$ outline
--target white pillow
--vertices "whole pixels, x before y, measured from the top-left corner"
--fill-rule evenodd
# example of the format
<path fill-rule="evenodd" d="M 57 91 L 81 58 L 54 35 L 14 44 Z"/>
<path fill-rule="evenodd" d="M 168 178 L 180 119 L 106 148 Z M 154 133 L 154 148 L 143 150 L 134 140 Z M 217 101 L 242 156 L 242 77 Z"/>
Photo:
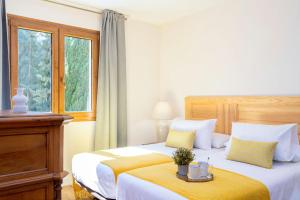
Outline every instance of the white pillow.
<path fill-rule="evenodd" d="M 298 145 L 294 159 L 291 161 L 295 162 L 299 162 L 300 160 L 300 145 Z"/>
<path fill-rule="evenodd" d="M 194 147 L 203 149 L 208 150 L 212 149 L 211 148 L 212 140 L 212 134 L 215 128 L 216 120 L 217 119 L 205 120 L 185 120 L 175 119 L 172 123 L 170 127 L 170 129 L 174 130 L 183 131 L 195 131 L 195 136 Z"/>
<path fill-rule="evenodd" d="M 230 136 L 225 134 L 217 133 L 213 133 L 212 147 L 215 148 L 221 148 L 225 147 L 225 143 L 227 143 L 230 138 Z"/>
<path fill-rule="evenodd" d="M 297 124 L 273 125 L 250 124 L 244 123 L 232 123 L 232 132 L 231 136 L 239 139 L 256 141 L 265 142 L 278 142 L 273 159 L 277 161 L 293 161 L 296 157 L 297 148 L 299 144 L 298 137 L 298 129 Z M 229 144 L 226 149 L 226 153 L 228 153 L 230 149 L 231 144 L 231 140 L 230 138 Z"/>

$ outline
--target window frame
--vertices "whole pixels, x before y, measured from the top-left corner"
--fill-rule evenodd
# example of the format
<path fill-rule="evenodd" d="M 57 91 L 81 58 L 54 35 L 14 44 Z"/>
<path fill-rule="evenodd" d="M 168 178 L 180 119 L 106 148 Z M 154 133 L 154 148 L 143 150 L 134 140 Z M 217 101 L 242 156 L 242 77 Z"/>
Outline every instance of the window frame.
<path fill-rule="evenodd" d="M 16 93 L 15 88 L 18 88 L 18 29 L 22 28 L 23 29 L 42 32 L 51 33 L 52 61 L 52 76 L 51 93 L 52 91 L 51 100 L 51 112 L 61 114 L 66 114 L 74 117 L 74 121 L 95 121 L 96 117 L 96 106 L 98 74 L 99 56 L 100 32 L 98 31 L 92 30 L 61 24 L 40 20 L 19 16 L 8 14 L 8 22 L 10 30 L 10 48 L 11 70 L 10 74 L 11 78 L 11 94 L 13 97 Z M 91 74 L 92 82 L 92 94 L 91 101 L 92 110 L 89 112 L 65 112 L 65 101 L 64 97 L 65 93 L 64 64 L 65 55 L 64 48 L 64 40 L 65 36 L 69 36 L 79 38 L 91 40 L 92 60 L 92 76 Z"/>

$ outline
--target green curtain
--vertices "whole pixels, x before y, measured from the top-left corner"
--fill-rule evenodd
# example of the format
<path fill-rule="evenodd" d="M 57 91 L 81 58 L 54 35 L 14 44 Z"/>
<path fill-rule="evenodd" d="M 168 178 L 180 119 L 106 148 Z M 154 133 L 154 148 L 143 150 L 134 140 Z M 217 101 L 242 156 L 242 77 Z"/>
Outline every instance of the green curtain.
<path fill-rule="evenodd" d="M 100 49 L 100 60 L 98 85 L 97 106 L 96 128 L 95 139 L 95 150 L 119 147 L 127 145 L 127 106 L 126 83 L 126 62 L 125 39 L 125 34 L 124 25 L 125 19 L 124 15 L 115 12 L 110 10 L 104 10 L 102 14 L 102 19 Z"/>

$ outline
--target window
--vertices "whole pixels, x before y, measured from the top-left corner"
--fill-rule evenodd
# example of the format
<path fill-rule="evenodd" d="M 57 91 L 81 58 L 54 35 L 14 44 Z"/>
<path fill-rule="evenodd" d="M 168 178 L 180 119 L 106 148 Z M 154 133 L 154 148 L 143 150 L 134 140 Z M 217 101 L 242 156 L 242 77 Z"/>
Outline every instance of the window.
<path fill-rule="evenodd" d="M 16 93 L 15 88 L 20 87 L 25 88 L 25 93 L 29 100 L 28 105 L 30 111 L 47 112 L 51 112 L 71 115 L 77 120 L 95 120 L 97 81 L 97 75 L 99 48 L 99 32 L 85 29 L 32 19 L 9 15 L 11 47 L 11 66 L 12 96 Z"/>
<path fill-rule="evenodd" d="M 91 40 L 84 39 L 66 36 L 64 40 L 65 42 L 65 56 L 64 54 L 65 62 L 64 74 L 65 78 L 65 111 L 70 112 L 82 112 L 91 111 L 91 78 Z"/>
<path fill-rule="evenodd" d="M 31 111 L 51 112 L 51 81 L 52 83 L 51 74 L 51 34 L 23 29 L 19 28 L 18 31 L 18 79 L 19 87 L 25 88 L 25 94 L 29 100 L 28 104 L 30 112 Z"/>

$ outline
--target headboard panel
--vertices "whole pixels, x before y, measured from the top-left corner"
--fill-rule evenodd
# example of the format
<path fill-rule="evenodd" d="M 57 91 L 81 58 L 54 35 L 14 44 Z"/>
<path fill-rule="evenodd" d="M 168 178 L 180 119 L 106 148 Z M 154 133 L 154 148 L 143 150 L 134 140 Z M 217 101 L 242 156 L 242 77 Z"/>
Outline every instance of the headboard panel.
<path fill-rule="evenodd" d="M 219 97 L 186 97 L 185 100 L 185 119 L 196 120 L 213 119 L 217 119 L 216 132 L 225 133 L 225 113 L 223 101 L 223 98 Z"/>
<path fill-rule="evenodd" d="M 275 124 L 294 123 L 298 123 L 299 130 L 298 134 L 300 135 L 300 96 L 236 96 L 222 96 L 218 97 L 186 97 L 185 101 L 186 105 L 185 110 L 185 115 L 186 119 L 207 119 L 216 118 L 218 119 L 216 131 L 228 134 L 231 132 L 231 125 L 233 121 L 263 124 Z"/>

